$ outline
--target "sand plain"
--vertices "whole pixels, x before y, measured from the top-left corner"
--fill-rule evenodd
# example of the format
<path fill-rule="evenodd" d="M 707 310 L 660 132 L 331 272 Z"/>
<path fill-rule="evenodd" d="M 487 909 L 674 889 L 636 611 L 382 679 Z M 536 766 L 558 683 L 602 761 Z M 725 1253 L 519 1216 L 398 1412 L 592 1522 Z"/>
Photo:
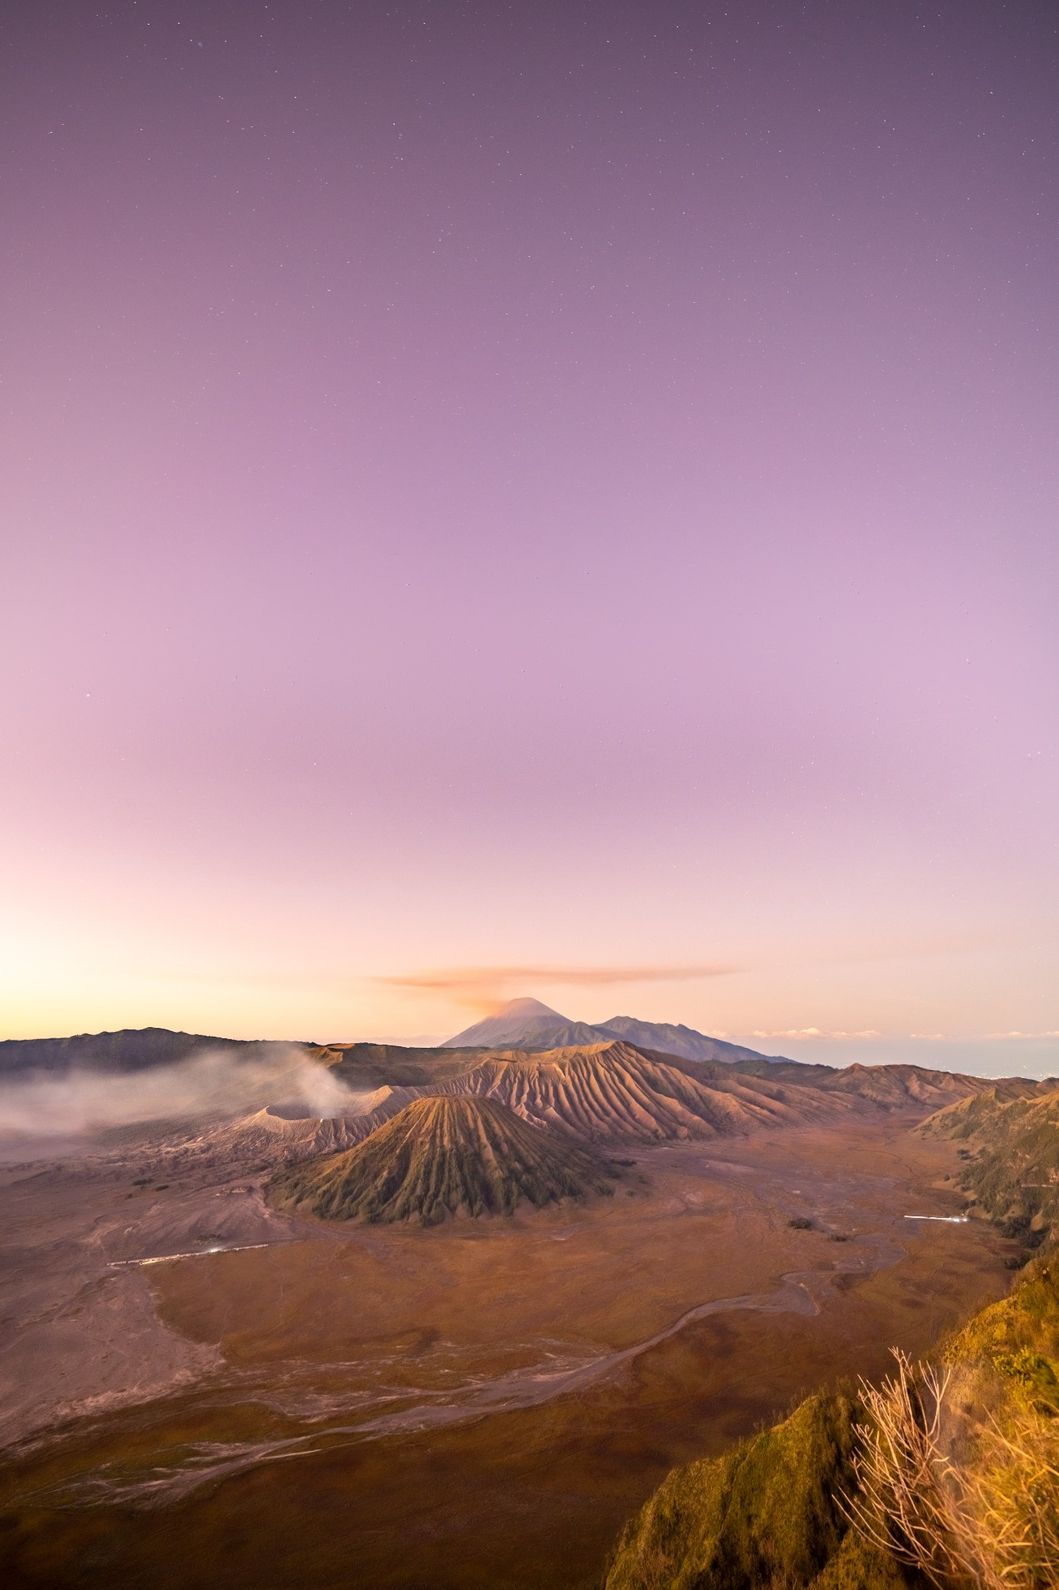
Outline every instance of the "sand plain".
<path fill-rule="evenodd" d="M 884 1372 L 892 1344 L 921 1353 L 954 1321 L 1006 1288 L 1005 1243 L 985 1226 L 905 1221 L 906 1213 L 952 1213 L 959 1201 L 943 1179 L 957 1164 L 953 1145 L 912 1135 L 913 1117 L 872 1115 L 842 1124 L 621 1151 L 630 1163 L 613 1199 L 433 1228 L 334 1226 L 273 1213 L 252 1176 L 224 1177 L 199 1164 L 167 1170 L 168 1186 L 135 1186 L 136 1157 L 14 1177 L 19 1274 L 33 1278 L 29 1230 L 48 1234 L 41 1263 L 54 1291 L 65 1263 L 106 1265 L 105 1277 L 81 1272 L 79 1297 L 134 1283 L 142 1326 L 106 1381 L 122 1312 L 89 1307 L 80 1349 L 68 1310 L 60 1343 L 46 1341 L 46 1324 L 19 1332 L 22 1372 L 41 1378 L 55 1361 L 86 1394 L 55 1406 L 81 1412 L 56 1429 L 43 1415 L 25 1443 L 9 1447 L 0 1482 L 0 1569 L 7 1585 L 267 1589 L 274 1586 L 527 1587 L 595 1585 L 619 1526 L 674 1463 L 721 1449 L 821 1383 Z M 151 1266 L 114 1268 L 120 1261 L 187 1250 L 193 1256 Z M 154 1382 L 136 1366 L 155 1363 L 162 1343 L 165 1372 Z M 787 1224 L 801 1214 L 815 1221 L 809 1232 Z M 91 1214 L 91 1242 L 75 1235 Z"/>

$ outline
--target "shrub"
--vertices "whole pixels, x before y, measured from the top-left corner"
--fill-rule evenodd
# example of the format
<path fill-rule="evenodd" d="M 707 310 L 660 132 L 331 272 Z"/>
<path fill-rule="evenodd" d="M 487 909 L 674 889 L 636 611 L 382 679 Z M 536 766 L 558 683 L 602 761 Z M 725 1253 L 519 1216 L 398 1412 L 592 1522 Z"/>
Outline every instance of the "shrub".
<path fill-rule="evenodd" d="M 858 1489 L 843 1498 L 847 1517 L 862 1536 L 920 1574 L 938 1590 L 1039 1590 L 1059 1583 L 1059 1422 L 1032 1410 L 992 1415 L 970 1425 L 948 1396 L 953 1369 L 913 1363 L 896 1349 L 897 1375 L 878 1387 L 861 1386 L 871 1423 L 858 1428 L 861 1444 L 852 1461 Z M 1020 1375 L 1035 1368 L 1022 1353 L 1013 1371 Z"/>

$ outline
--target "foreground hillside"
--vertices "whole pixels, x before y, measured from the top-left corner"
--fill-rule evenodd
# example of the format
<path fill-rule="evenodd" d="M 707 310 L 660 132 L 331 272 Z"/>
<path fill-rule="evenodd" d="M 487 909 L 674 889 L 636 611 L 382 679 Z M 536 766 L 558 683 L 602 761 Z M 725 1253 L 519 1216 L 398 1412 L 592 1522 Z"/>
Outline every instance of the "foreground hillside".
<path fill-rule="evenodd" d="M 1051 1247 L 1027 1271 L 1008 1298 L 984 1309 L 940 1346 L 934 1366 L 916 1365 L 899 1356 L 895 1375 L 878 1388 L 809 1397 L 786 1421 L 743 1442 L 720 1458 L 693 1463 L 673 1471 L 624 1530 L 605 1576 L 605 1590 L 754 1590 L 765 1585 L 811 1590 L 914 1590 L 929 1583 L 941 1590 L 1052 1590 L 1059 1581 L 1059 1270 Z"/>
<path fill-rule="evenodd" d="M 504 1106 L 484 1098 L 446 1097 L 416 1100 L 354 1148 L 280 1174 L 271 1188 L 277 1203 L 332 1219 L 384 1222 L 415 1220 L 428 1226 L 454 1215 L 508 1214 L 524 1200 L 537 1207 L 566 1198 L 578 1199 L 612 1190 L 607 1168 L 595 1155 L 525 1123 Z"/>
<path fill-rule="evenodd" d="M 895 1564 L 850 1529 L 834 1498 L 854 1485 L 853 1461 L 862 1406 L 850 1395 L 810 1396 L 785 1421 L 743 1442 L 720 1458 L 693 1463 L 672 1472 L 623 1533 L 605 1580 L 605 1590 L 756 1590 L 777 1585 L 815 1590 L 890 1590 L 908 1583 Z"/>

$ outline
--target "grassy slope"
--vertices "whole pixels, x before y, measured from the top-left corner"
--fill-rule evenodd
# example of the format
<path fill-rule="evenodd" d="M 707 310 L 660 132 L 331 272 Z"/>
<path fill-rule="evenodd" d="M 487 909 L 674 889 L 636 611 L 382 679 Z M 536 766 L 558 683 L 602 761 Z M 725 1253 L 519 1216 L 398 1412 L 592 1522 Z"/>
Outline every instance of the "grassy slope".
<path fill-rule="evenodd" d="M 943 1345 L 942 1355 L 946 1362 L 974 1367 L 979 1377 L 999 1377 L 1006 1398 L 1020 1405 L 1031 1405 L 1046 1414 L 1059 1415 L 1059 1251 L 1054 1243 L 1028 1266 L 1011 1295 L 981 1310 Z"/>
<path fill-rule="evenodd" d="M 835 1492 L 852 1484 L 850 1464 L 858 1407 L 848 1396 L 816 1396 L 807 1399 L 782 1423 L 743 1442 L 718 1459 L 700 1461 L 672 1472 L 623 1532 L 605 1581 L 607 1590 L 740 1590 L 766 1586 L 812 1586 L 817 1590 L 890 1590 L 909 1583 L 887 1559 L 852 1536 L 834 1501 Z"/>

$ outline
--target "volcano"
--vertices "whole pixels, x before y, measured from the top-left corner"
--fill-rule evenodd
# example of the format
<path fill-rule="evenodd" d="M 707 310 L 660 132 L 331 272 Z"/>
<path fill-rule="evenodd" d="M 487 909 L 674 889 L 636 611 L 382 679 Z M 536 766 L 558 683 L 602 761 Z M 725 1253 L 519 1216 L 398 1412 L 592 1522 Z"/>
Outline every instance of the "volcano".
<path fill-rule="evenodd" d="M 510 1001 L 500 1010 L 446 1041 L 444 1048 L 518 1049 L 532 1052 L 591 1045 L 615 1039 L 687 1060 L 716 1064 L 771 1060 L 751 1049 L 717 1039 L 680 1024 L 647 1022 L 621 1015 L 596 1024 L 575 1021 L 533 998 L 521 998 Z"/>
<path fill-rule="evenodd" d="M 573 1021 L 534 998 L 519 998 L 509 1002 L 500 1010 L 446 1041 L 445 1048 L 473 1048 L 545 1050 L 598 1043 L 603 1035 L 600 1030 L 583 1022 Z"/>
<path fill-rule="evenodd" d="M 326 1218 L 375 1222 L 415 1221 L 429 1226 L 455 1215 L 511 1214 L 523 1200 L 535 1206 L 611 1192 L 612 1167 L 588 1150 L 529 1124 L 496 1100 L 461 1095 L 452 1097 L 425 1097 L 414 1101 L 352 1149 L 305 1163 L 274 1178 L 271 1190 L 276 1203 Z"/>

